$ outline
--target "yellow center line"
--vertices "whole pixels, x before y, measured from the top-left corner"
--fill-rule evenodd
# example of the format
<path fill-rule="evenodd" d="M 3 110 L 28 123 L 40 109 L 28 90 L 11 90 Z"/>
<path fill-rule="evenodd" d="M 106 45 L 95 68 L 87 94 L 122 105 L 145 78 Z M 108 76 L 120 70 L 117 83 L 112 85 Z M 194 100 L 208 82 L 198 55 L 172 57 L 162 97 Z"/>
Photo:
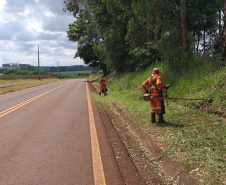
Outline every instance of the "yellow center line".
<path fill-rule="evenodd" d="M 94 184 L 97 185 L 106 185 L 106 183 L 103 168 L 100 152 L 98 140 L 97 135 L 94 118 L 91 102 L 89 93 L 88 84 L 89 83 L 86 83 L 87 95 L 88 104 L 89 118 L 90 126 L 91 142 L 92 154 L 93 166 L 94 180 Z"/>
<path fill-rule="evenodd" d="M 70 83 L 71 83 L 71 81 L 69 82 L 64 84 L 53 89 L 49 90 L 34 97 L 27 100 L 16 105 L 5 110 L 1 112 L 0 113 L 0 118 L 20 108 L 21 107 L 25 106 L 25 105 L 34 101 L 54 91 Z"/>

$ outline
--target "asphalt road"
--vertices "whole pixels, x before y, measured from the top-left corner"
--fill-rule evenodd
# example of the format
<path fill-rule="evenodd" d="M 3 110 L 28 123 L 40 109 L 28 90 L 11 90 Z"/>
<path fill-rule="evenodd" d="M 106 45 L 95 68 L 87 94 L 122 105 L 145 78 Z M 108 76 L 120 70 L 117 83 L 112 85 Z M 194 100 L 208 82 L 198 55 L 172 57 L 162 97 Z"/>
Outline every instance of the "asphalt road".
<path fill-rule="evenodd" d="M 1 96 L 0 97 L 0 185 L 88 185 L 101 184 L 118 185 L 125 184 L 114 156 L 111 146 L 109 145 L 108 138 L 100 119 L 93 109 L 92 104 L 89 99 L 89 92 L 87 95 L 87 83 L 82 79 L 77 79 L 44 85 Z"/>

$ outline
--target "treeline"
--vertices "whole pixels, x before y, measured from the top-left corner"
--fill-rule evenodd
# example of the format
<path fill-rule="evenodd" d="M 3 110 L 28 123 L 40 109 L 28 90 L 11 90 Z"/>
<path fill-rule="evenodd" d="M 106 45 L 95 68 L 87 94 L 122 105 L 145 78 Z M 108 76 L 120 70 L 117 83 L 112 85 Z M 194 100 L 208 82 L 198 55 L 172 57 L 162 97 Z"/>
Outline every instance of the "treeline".
<path fill-rule="evenodd" d="M 41 67 L 41 71 L 42 70 L 50 72 L 59 72 L 74 71 L 79 71 L 94 70 L 98 70 L 97 66 L 96 68 L 83 65 L 76 65 L 74 66 L 65 66 L 53 67 L 55 66 L 47 67 Z"/>
<path fill-rule="evenodd" d="M 46 72 L 60 72 L 77 71 L 87 71 L 91 70 L 91 71 L 100 69 L 97 67 L 93 67 L 82 65 L 77 65 L 73 66 L 61 66 L 57 67 L 51 66 L 41 66 L 40 69 L 42 72 L 40 73 L 47 74 Z M 24 75 L 30 74 L 34 75 L 38 75 L 38 68 L 33 66 L 29 66 L 29 67 L 10 68 L 0 68 L 0 73 L 2 73 L 6 75 L 14 74 L 22 75 L 26 74 Z"/>
<path fill-rule="evenodd" d="M 10 69 L 3 71 L 3 75 L 12 76 L 35 76 L 39 75 L 38 69 L 36 67 L 30 66 L 28 67 L 22 68 L 18 68 Z M 41 70 L 40 73 L 40 75 L 44 76 L 48 76 L 48 72 L 46 71 Z"/>
<path fill-rule="evenodd" d="M 226 22 L 225 10 L 224 6 L 226 6 L 222 0 L 150 0 L 65 0 L 65 6 L 63 10 L 72 12 L 76 20 L 69 25 L 68 36 L 69 40 L 78 42 L 78 48 L 75 57 L 81 57 L 87 65 L 95 67 L 100 67 L 106 74 L 110 68 L 118 72 L 129 72 L 144 69 L 157 61 L 167 60 L 173 62 L 172 60 L 185 57 L 187 62 L 190 57 L 196 57 L 200 59 L 216 56 L 220 56 L 221 60 L 221 65 L 225 65 L 226 47 L 226 29 L 224 26 Z"/>
<path fill-rule="evenodd" d="M 95 73 L 98 69 L 99 68 L 94 68 L 82 65 L 80 66 L 81 65 L 77 66 L 70 66 L 52 67 L 41 67 L 40 70 L 40 74 L 41 76 L 56 77 L 61 79 L 66 78 L 77 78 L 84 77 L 92 73 Z M 38 67 L 30 66 L 28 67 L 18 68 L 8 69 L 4 71 L 3 70 L 3 75 L 8 76 L 35 76 L 39 75 Z"/>
<path fill-rule="evenodd" d="M 50 76 L 60 78 L 76 78 L 85 76 L 89 75 L 89 74 L 97 71 L 99 69 L 82 65 L 78 65 L 80 66 L 69 66 L 51 67 L 41 67 L 40 70 L 40 75 L 43 76 Z M 3 70 L 3 75 L 10 76 L 35 76 L 39 75 L 38 67 L 30 66 L 28 67 L 16 68 L 12 69 L 8 69 L 4 71 Z M 73 73 L 71 72 L 76 72 L 77 70 L 77 73 Z"/>
<path fill-rule="evenodd" d="M 0 66 L 0 73 L 2 73 L 8 69 L 6 68 L 1 68 Z"/>

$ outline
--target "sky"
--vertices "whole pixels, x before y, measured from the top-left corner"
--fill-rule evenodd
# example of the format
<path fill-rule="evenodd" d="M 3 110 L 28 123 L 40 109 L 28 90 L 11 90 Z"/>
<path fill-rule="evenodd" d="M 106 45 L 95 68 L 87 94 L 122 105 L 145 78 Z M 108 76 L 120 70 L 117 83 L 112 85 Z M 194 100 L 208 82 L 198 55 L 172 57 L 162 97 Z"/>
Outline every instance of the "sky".
<path fill-rule="evenodd" d="M 68 25 L 76 20 L 75 19 L 72 13 L 63 11 L 64 4 L 62 0 L 0 0 L 0 68 L 5 63 L 12 63 L 29 64 L 34 66 L 38 66 L 38 45 L 39 47 L 40 66 L 57 66 L 59 62 L 59 66 L 81 65 L 85 64 L 81 58 L 74 58 L 78 43 L 70 41 L 67 36 Z"/>

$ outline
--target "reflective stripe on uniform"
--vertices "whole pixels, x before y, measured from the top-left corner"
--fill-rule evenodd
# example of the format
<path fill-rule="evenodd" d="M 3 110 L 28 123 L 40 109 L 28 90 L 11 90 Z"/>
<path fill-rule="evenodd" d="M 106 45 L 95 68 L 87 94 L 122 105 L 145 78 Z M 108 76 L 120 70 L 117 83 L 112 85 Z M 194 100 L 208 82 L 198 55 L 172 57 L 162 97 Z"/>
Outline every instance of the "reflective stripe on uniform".
<path fill-rule="evenodd" d="M 157 84 L 161 83 L 161 81 L 158 81 Z"/>

